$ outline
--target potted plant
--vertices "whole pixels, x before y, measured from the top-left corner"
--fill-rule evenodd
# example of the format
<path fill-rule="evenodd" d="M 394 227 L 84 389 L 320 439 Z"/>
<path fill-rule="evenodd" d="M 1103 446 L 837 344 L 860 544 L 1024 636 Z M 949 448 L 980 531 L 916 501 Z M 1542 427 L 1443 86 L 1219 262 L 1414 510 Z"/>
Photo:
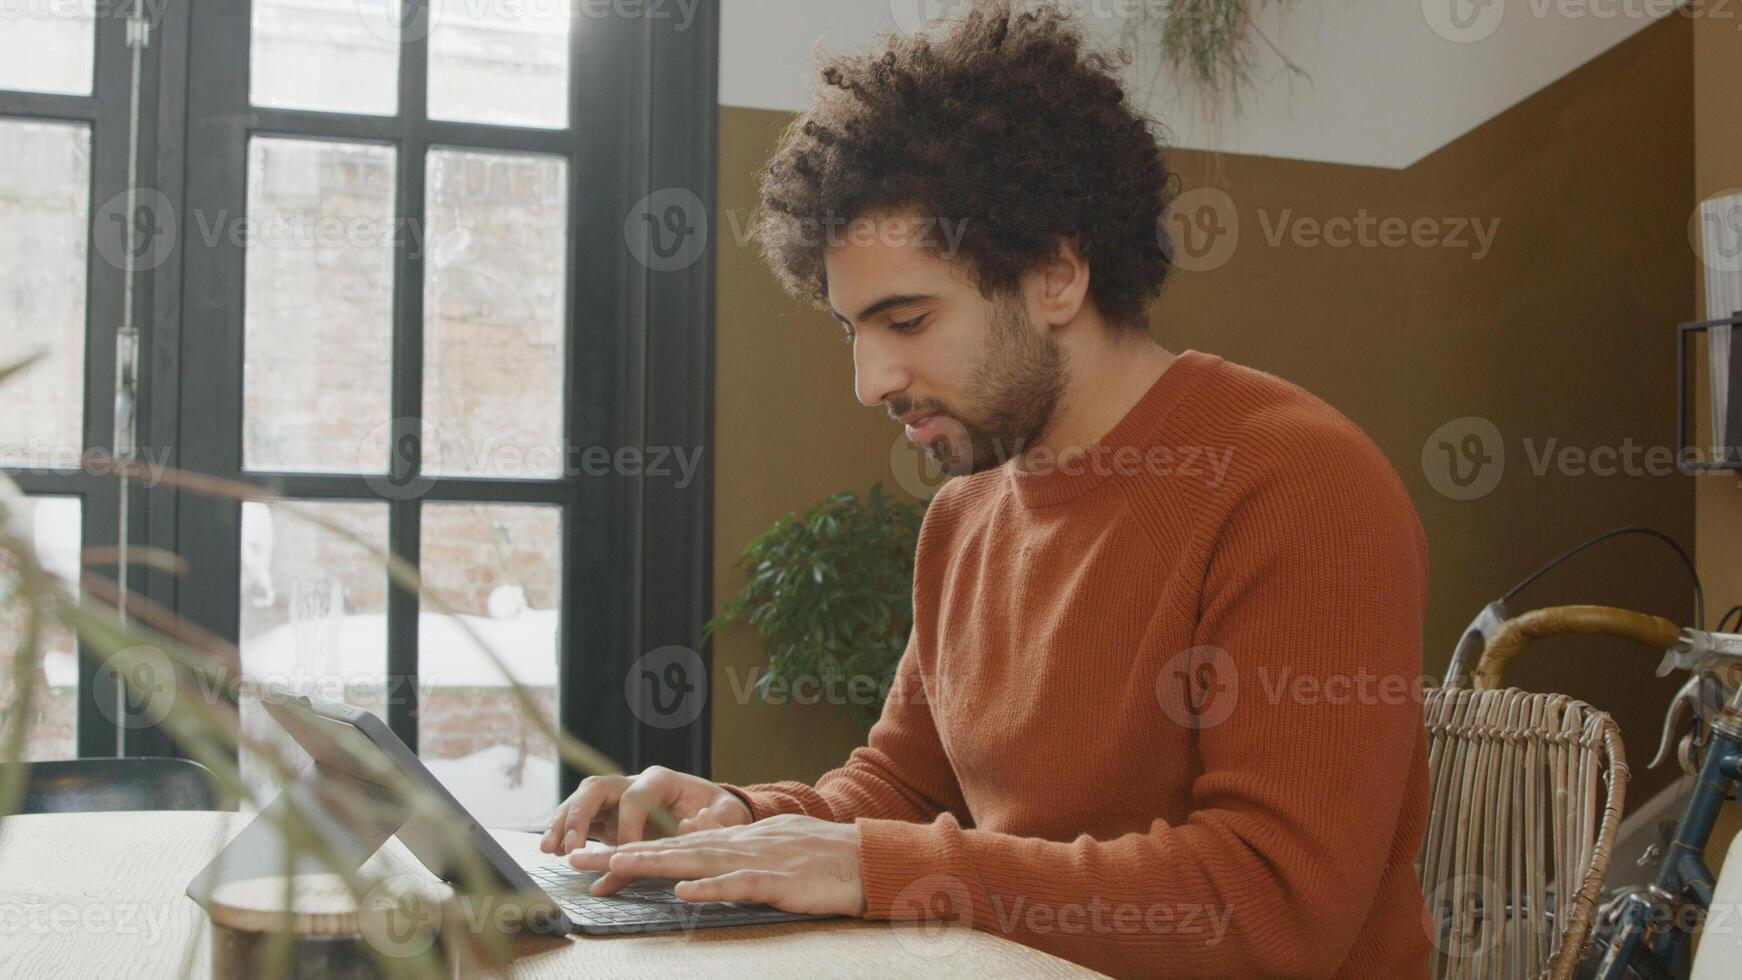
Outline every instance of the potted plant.
<path fill-rule="evenodd" d="M 925 505 L 889 496 L 878 482 L 864 498 L 852 490 L 838 493 L 800 515 L 788 514 L 748 544 L 737 564 L 750 575 L 741 590 L 706 627 L 706 636 L 733 621 L 744 619 L 760 634 L 769 661 L 754 686 L 765 703 L 774 689 L 818 684 L 830 699 L 867 728 L 878 719 L 912 628 L 912 589 L 914 554 Z"/>

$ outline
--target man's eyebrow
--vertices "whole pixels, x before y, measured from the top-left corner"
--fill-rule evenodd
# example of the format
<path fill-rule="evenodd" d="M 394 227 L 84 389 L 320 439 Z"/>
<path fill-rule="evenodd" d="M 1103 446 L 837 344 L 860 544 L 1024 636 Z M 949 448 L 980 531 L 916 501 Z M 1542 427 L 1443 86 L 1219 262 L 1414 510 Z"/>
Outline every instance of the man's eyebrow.
<path fill-rule="evenodd" d="M 916 302 L 934 300 L 936 296 L 928 294 L 895 294 L 880 299 L 861 310 L 856 320 L 865 321 L 888 309 Z M 831 305 L 830 309 L 836 319 L 849 326 L 853 324 L 839 312 L 835 310 Z"/>

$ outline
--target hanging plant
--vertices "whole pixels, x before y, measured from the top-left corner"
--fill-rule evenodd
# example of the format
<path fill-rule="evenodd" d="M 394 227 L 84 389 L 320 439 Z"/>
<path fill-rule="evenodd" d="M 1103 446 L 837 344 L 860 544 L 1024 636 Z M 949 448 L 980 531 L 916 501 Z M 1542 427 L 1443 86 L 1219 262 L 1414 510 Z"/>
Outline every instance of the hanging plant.
<path fill-rule="evenodd" d="M 1138 56 L 1155 55 L 1171 74 L 1192 86 L 1211 120 L 1220 117 L 1223 106 L 1231 106 L 1238 116 L 1244 96 L 1254 83 L 1257 44 L 1262 44 L 1280 58 L 1285 73 L 1306 79 L 1307 73 L 1284 54 L 1280 47 L 1255 22 L 1256 15 L 1274 5 L 1286 16 L 1300 0 L 1171 0 L 1161 4 L 1137 4 L 1122 28 L 1122 39 Z"/>

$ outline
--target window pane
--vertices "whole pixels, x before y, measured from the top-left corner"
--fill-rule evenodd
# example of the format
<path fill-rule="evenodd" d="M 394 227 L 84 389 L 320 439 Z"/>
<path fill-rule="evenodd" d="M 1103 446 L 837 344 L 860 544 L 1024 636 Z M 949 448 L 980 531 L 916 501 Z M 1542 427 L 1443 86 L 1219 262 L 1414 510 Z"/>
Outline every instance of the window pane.
<path fill-rule="evenodd" d="M 29 730 L 26 738 L 24 760 L 52 760 L 76 758 L 78 655 L 72 633 L 52 623 L 44 631 Z M 18 511 L 11 515 L 11 523 L 23 530 L 46 570 L 76 589 L 81 545 L 81 503 L 78 498 L 58 497 L 20 498 Z M 25 637 L 26 613 L 16 589 L 18 583 L 10 562 L 0 557 L 0 732 L 11 732 L 19 693 L 13 682 L 14 661 Z"/>
<path fill-rule="evenodd" d="M 386 718 L 386 641 L 386 566 L 360 545 L 328 529 L 298 517 L 282 506 L 253 502 L 242 505 L 240 644 L 243 671 L 248 683 L 240 702 L 243 734 L 284 747 L 296 772 L 309 760 L 260 704 L 255 685 L 263 682 L 287 687 L 304 694 L 355 704 Z M 387 550 L 388 508 L 383 504 L 301 502 L 298 507 L 336 524 L 379 550 Z M 245 783 L 265 795 L 245 808 L 256 808 L 271 798 L 276 784 L 270 769 L 250 753 L 243 753 L 241 770 Z"/>
<path fill-rule="evenodd" d="M 423 510 L 421 571 L 427 588 L 440 597 L 501 656 L 516 680 L 527 687 L 547 718 L 554 719 L 558 659 L 561 508 L 525 505 L 427 504 Z M 430 610 L 421 615 L 419 649 L 420 756 L 452 793 L 486 826 L 535 823 L 557 804 L 558 769 L 554 747 L 523 717 L 500 672 L 450 618 Z"/>
<path fill-rule="evenodd" d="M 425 294 L 425 439 L 424 461 L 427 472 L 511 478 L 559 476 L 562 470 L 567 161 L 556 157 L 433 149 L 429 155 L 427 191 L 428 252 Z"/>
<path fill-rule="evenodd" d="M 82 95 L 92 93 L 95 0 L 10 0 L 0 4 L 0 89 Z"/>
<path fill-rule="evenodd" d="M 244 383 L 244 465 L 250 468 L 295 471 L 386 472 L 389 402 L 393 270 L 395 153 L 390 147 L 257 137 L 249 143 L 248 216 L 239 232 L 247 233 Z"/>
<path fill-rule="evenodd" d="M 0 262 L 7 270 L 0 296 L 0 367 L 39 351 L 46 356 L 25 371 L 0 384 L 0 466 L 77 468 L 82 445 L 90 166 L 90 131 L 84 126 L 0 119 Z"/>
<path fill-rule="evenodd" d="M 253 0 L 252 24 L 251 101 L 258 106 L 392 116 L 397 111 L 398 31 L 400 0 Z"/>
<path fill-rule="evenodd" d="M 437 119 L 561 129 L 568 124 L 569 16 L 567 3 L 479 3 L 474 0 L 432 0 L 433 15 L 429 40 L 428 116 Z"/>

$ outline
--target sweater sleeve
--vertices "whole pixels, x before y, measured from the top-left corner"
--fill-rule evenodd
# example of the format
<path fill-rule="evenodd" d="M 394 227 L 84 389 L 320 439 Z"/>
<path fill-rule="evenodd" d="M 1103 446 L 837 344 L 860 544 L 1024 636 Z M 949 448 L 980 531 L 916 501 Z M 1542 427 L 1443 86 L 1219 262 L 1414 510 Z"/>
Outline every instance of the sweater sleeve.
<path fill-rule="evenodd" d="M 746 786 L 721 784 L 748 805 L 754 821 L 778 814 L 798 813 L 836 822 L 849 822 L 861 817 L 908 821 L 929 821 L 945 811 L 967 814 L 953 770 L 942 747 L 931 711 L 926 681 L 911 637 L 878 720 L 871 729 L 866 745 L 855 749 L 844 764 L 820 777 L 814 788 L 801 782 L 786 781 Z"/>
<path fill-rule="evenodd" d="M 1326 977 L 1344 965 L 1373 906 L 1408 797 L 1426 791 L 1409 775 L 1420 732 L 1421 633 L 1426 587 L 1425 539 L 1408 495 L 1384 458 L 1359 432 L 1332 430 L 1290 435 L 1300 449 L 1233 486 L 1212 534 L 1192 648 L 1157 653 L 1157 708 L 1194 731 L 1203 771 L 1192 786 L 1192 812 L 1181 824 L 1152 819 L 1147 830 L 1109 839 L 1042 840 L 966 828 L 947 813 L 925 824 L 859 819 L 861 865 L 870 918 L 941 918 L 998 934 L 1115 975 L 1199 977 Z"/>

